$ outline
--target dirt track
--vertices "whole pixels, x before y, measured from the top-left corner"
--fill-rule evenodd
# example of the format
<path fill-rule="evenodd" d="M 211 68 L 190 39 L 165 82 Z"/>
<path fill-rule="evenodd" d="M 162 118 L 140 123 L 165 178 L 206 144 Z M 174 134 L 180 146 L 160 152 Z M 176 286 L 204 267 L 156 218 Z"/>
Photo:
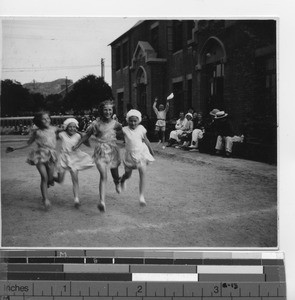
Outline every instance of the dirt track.
<path fill-rule="evenodd" d="M 146 197 L 147 207 L 141 208 L 138 202 L 138 173 L 134 172 L 128 184 L 128 190 L 119 196 L 116 192 L 109 176 L 107 198 L 107 212 L 103 214 L 96 209 L 99 176 L 96 168 L 80 172 L 80 198 L 83 206 L 78 210 L 74 208 L 70 177 L 68 173 L 64 184 L 54 186 L 49 192 L 53 206 L 51 211 L 45 212 L 41 204 L 41 196 L 39 188 L 39 175 L 36 168 L 24 163 L 29 149 L 17 151 L 7 154 L 3 150 L 9 145 L 15 145 L 20 143 L 2 143 L 2 185 L 1 189 L 2 205 L 2 246 L 7 247 L 210 247 L 277 247 L 277 190 L 276 167 L 261 163 L 235 159 L 229 159 L 196 153 L 183 153 L 175 148 L 157 152 L 155 163 L 148 167 Z M 85 152 L 92 153 L 92 149 L 84 148 Z M 120 166 L 120 174 L 124 171 Z"/>

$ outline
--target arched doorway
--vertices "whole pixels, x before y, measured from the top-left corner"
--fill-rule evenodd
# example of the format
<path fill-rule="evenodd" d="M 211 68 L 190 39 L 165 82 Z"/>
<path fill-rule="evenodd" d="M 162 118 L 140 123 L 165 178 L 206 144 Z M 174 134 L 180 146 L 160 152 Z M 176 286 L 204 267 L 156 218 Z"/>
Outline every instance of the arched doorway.
<path fill-rule="evenodd" d="M 137 107 L 139 111 L 143 114 L 146 114 L 147 112 L 147 105 L 146 100 L 147 96 L 146 90 L 147 82 L 147 78 L 145 69 L 143 67 L 139 67 L 136 78 L 137 98 Z"/>
<path fill-rule="evenodd" d="M 199 64 L 202 70 L 201 72 L 202 98 L 202 102 L 203 110 L 208 113 L 211 110 L 215 108 L 224 109 L 224 64 L 226 60 L 226 56 L 225 49 L 223 44 L 218 38 L 214 37 L 210 37 L 205 43 L 200 53 L 199 60 Z"/>

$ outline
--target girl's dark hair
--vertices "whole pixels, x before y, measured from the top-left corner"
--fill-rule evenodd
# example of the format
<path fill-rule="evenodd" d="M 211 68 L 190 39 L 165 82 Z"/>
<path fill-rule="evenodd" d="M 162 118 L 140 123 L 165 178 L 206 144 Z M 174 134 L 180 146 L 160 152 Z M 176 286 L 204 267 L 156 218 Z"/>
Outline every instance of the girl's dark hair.
<path fill-rule="evenodd" d="M 43 128 L 43 125 L 41 120 L 42 120 L 43 115 L 47 114 L 49 117 L 49 113 L 46 111 L 41 111 L 37 113 L 34 116 L 33 123 L 39 128 Z"/>
<path fill-rule="evenodd" d="M 109 99 L 110 100 L 106 100 L 100 103 L 99 108 L 99 116 L 102 117 L 103 117 L 103 110 L 106 105 L 111 105 L 113 108 L 113 114 L 117 113 L 115 111 L 115 106 L 114 101 Z"/>

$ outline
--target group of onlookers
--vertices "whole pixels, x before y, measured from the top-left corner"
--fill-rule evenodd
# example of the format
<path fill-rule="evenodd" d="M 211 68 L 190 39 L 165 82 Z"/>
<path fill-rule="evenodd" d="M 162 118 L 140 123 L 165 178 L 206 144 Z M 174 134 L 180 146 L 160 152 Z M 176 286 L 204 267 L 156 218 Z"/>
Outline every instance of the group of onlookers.
<path fill-rule="evenodd" d="M 225 153 L 228 158 L 232 153 L 233 143 L 241 143 L 244 139 L 244 135 L 236 135 L 233 130 L 230 122 L 228 118 L 228 114 L 217 109 L 213 109 L 209 114 L 208 118 L 204 119 L 202 113 L 192 112 L 190 111 L 185 114 L 180 111 L 179 118 L 176 122 L 175 127 L 170 133 L 167 147 L 172 147 L 179 148 L 191 151 L 199 151 L 200 149 L 204 152 L 215 153 L 216 155 Z"/>

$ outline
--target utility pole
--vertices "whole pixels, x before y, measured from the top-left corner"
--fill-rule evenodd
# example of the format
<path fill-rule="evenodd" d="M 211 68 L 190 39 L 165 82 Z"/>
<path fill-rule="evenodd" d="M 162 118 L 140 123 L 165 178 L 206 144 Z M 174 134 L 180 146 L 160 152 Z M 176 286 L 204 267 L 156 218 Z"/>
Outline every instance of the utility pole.
<path fill-rule="evenodd" d="M 66 77 L 65 83 L 66 87 L 66 96 L 68 93 L 68 89 L 67 76 Z"/>
<path fill-rule="evenodd" d="M 104 58 L 101 58 L 101 76 L 104 80 Z"/>

